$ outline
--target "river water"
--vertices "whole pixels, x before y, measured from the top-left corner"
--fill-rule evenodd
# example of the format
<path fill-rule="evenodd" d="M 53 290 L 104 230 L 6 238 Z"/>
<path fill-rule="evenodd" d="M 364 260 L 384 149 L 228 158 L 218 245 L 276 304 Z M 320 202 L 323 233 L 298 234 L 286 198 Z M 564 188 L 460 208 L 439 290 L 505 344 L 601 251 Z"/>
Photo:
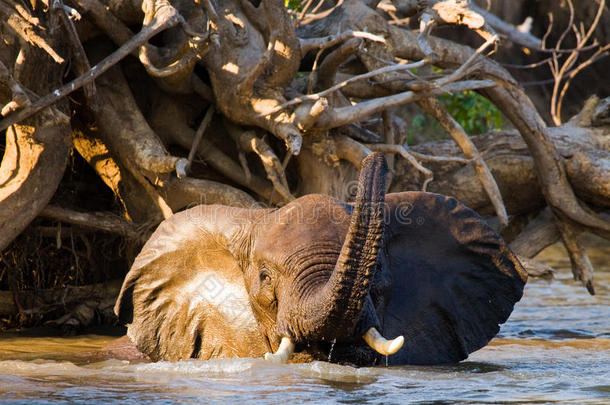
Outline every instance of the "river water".
<path fill-rule="evenodd" d="M 65 338 L 0 336 L 0 403 L 124 403 L 155 402 L 230 403 L 237 402 L 278 403 L 537 403 L 610 404 L 610 254 L 610 249 L 602 248 L 591 255 L 597 267 L 596 280 L 597 296 L 590 297 L 585 289 L 571 279 L 566 258 L 557 248 L 550 248 L 542 254 L 548 263 L 561 268 L 554 281 L 532 280 L 528 284 L 523 298 L 498 336 L 485 348 L 471 355 L 468 360 L 456 365 L 356 368 L 325 363 L 274 365 L 259 359 L 236 359 L 171 363 L 131 363 L 115 360 L 101 361 L 88 357 L 87 353 L 102 347 L 115 338 L 110 336 L 92 335 Z"/>

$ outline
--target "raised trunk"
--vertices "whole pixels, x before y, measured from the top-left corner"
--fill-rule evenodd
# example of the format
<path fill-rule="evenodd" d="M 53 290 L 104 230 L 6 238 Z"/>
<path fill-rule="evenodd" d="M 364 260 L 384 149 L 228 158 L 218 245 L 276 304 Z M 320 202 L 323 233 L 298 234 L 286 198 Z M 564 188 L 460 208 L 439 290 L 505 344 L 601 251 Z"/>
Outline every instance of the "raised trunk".
<path fill-rule="evenodd" d="M 310 296 L 305 304 L 306 313 L 311 315 L 302 321 L 303 331 L 315 331 L 316 335 L 331 339 L 351 332 L 358 318 L 377 264 L 377 254 L 382 244 L 384 220 L 384 210 L 385 178 L 387 171 L 387 162 L 381 153 L 373 153 L 363 161 L 362 169 L 360 175 L 357 195 L 348 231 L 338 259 L 330 279 L 318 293 Z"/>

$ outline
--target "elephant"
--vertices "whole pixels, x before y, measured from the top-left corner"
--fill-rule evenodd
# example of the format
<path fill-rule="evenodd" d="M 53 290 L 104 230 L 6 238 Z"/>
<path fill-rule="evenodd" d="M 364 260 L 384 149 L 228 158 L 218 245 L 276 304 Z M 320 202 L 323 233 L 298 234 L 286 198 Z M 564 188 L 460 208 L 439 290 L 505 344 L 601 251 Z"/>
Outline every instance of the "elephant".
<path fill-rule="evenodd" d="M 363 160 L 355 200 L 351 205 L 326 195 L 307 194 L 279 208 L 241 208 L 217 205 L 200 205 L 177 213 L 161 223 L 139 253 L 125 279 L 114 310 L 120 321 L 127 325 L 128 338 L 153 361 L 179 361 L 193 358 L 262 357 L 275 362 L 320 360 L 359 365 L 456 363 L 487 344 L 498 332 L 521 297 L 528 275 L 504 241 L 480 216 L 451 197 L 424 192 L 385 193 L 386 161 L 381 153 L 373 153 Z"/>

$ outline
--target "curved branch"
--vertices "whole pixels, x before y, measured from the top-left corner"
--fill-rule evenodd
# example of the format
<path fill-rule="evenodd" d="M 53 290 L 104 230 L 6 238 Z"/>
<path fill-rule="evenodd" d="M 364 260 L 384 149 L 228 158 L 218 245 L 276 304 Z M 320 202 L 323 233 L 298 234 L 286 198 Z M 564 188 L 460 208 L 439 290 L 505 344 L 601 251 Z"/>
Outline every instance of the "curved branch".
<path fill-rule="evenodd" d="M 164 198 L 174 211 L 200 204 L 217 204 L 240 207 L 255 207 L 259 205 L 250 195 L 243 191 L 225 184 L 213 181 L 201 179 L 191 178 L 178 179 L 172 178 L 164 183 L 160 191 Z"/>
<path fill-rule="evenodd" d="M 107 147 L 99 138 L 100 134 L 91 128 L 87 128 L 86 133 L 79 129 L 73 130 L 73 143 L 74 147 L 82 157 L 93 168 L 104 183 L 109 187 L 119 200 L 123 208 L 125 216 L 128 220 L 137 223 L 146 223 L 157 224 L 164 216 L 157 203 L 158 195 L 149 191 L 126 167 L 113 157 Z"/>
<path fill-rule="evenodd" d="M 381 43 L 386 43 L 385 39 L 381 36 L 372 34 L 367 32 L 348 30 L 339 34 L 318 38 L 300 38 L 299 40 L 301 47 L 301 51 L 303 55 L 313 50 L 320 50 L 329 48 L 354 38 L 359 38 Z"/>
<path fill-rule="evenodd" d="M 335 146 L 335 152 L 338 158 L 348 161 L 358 170 L 361 169 L 362 161 L 373 152 L 366 146 L 346 136 L 340 136 L 336 136 L 334 140 Z"/>
<path fill-rule="evenodd" d="M 175 171 L 179 177 L 184 177 L 184 169 L 188 163 L 186 159 L 169 155 L 165 148 L 157 136 L 151 129 L 141 114 L 125 78 L 118 68 L 114 68 L 98 80 L 98 87 L 100 103 L 100 108 L 96 118 L 105 137 L 106 143 L 122 162 L 130 162 L 139 173 L 152 175 L 151 181 L 155 181 L 154 176 Z"/>
<path fill-rule="evenodd" d="M 276 204 L 284 202 L 274 191 L 270 184 L 259 177 L 253 175 L 248 178 L 239 165 L 204 136 L 200 142 L 196 153 L 200 156 L 213 168 L 230 180 L 251 190 L 265 200 Z M 168 142 L 177 144 L 186 149 L 192 148 L 195 131 L 187 125 L 187 120 L 184 110 L 176 100 L 165 98 L 158 104 L 150 116 L 150 124 L 156 133 Z"/>
<path fill-rule="evenodd" d="M 322 115 L 316 124 L 314 129 L 329 129 L 349 124 L 363 119 L 375 113 L 403 104 L 415 101 L 423 98 L 474 89 L 481 89 L 495 86 L 494 82 L 490 80 L 467 80 L 462 82 L 453 83 L 421 92 L 417 92 L 409 91 L 390 96 L 364 101 L 352 106 L 349 106 L 333 109 Z"/>
<path fill-rule="evenodd" d="M 558 218 L 556 222 L 560 231 L 563 242 L 568 252 L 572 267 L 572 272 L 575 280 L 580 281 L 591 295 L 595 295 L 595 289 L 593 283 L 593 267 L 588 257 L 584 248 L 578 238 L 581 232 L 573 225 Z"/>
<path fill-rule="evenodd" d="M 276 154 L 266 142 L 257 136 L 253 130 L 243 130 L 226 119 L 224 125 L 227 131 L 242 151 L 256 154 L 262 163 L 268 178 L 272 183 L 275 189 L 287 202 L 291 201 L 295 198 L 290 191 L 283 166 Z M 244 158 L 241 163 L 248 179 L 251 175 Z"/>
<path fill-rule="evenodd" d="M 494 87 L 487 88 L 484 92 L 491 100 L 512 122 L 519 131 L 527 144 L 536 164 L 536 170 L 546 200 L 553 209 L 563 213 L 574 221 L 591 228 L 610 232 L 610 224 L 602 219 L 585 206 L 577 199 L 567 178 L 565 170 L 549 137 L 549 131 L 530 100 L 511 76 L 500 66 L 487 58 L 479 57 L 480 69 L 480 76 L 492 78 L 498 85 Z M 431 38 L 431 43 L 438 53 L 443 55 L 443 59 L 440 63 L 445 66 L 454 66 L 462 64 L 473 55 L 474 51 L 467 47 L 436 38 Z M 423 56 L 418 47 L 413 46 L 415 39 L 413 33 L 390 26 L 394 41 L 396 55 L 405 58 L 417 59 Z"/>

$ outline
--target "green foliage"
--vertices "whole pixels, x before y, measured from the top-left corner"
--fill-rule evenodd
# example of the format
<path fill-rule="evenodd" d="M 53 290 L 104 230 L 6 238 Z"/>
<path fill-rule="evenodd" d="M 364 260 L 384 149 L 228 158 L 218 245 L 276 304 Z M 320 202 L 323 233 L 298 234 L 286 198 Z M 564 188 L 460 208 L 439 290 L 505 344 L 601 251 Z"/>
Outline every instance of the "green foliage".
<path fill-rule="evenodd" d="M 432 125 L 436 131 L 441 129 L 439 124 L 429 116 L 422 114 L 417 114 L 412 118 L 411 123 L 408 129 L 407 133 L 407 137 L 406 141 L 408 145 L 412 145 L 417 144 L 415 134 L 422 134 L 426 133 L 428 128 Z M 436 124 L 436 126 L 433 125 Z"/>
<path fill-rule="evenodd" d="M 474 135 L 501 129 L 502 125 L 502 116 L 497 107 L 486 98 L 471 90 L 452 95 L 441 96 L 440 100 L 446 107 L 449 112 L 460 124 L 468 134 Z"/>
<path fill-rule="evenodd" d="M 301 1 L 299 0 L 285 0 L 285 6 L 288 8 L 295 10 L 299 10 L 301 7 Z"/>
<path fill-rule="evenodd" d="M 473 91 L 466 91 L 458 94 L 441 96 L 439 99 L 445 106 L 449 112 L 459 123 L 469 135 L 475 135 L 491 131 L 502 129 L 502 113 L 489 100 Z M 416 135 L 428 140 L 437 140 L 446 139 L 448 136 L 437 121 L 427 114 L 423 113 L 412 115 L 411 122 L 407 135 L 407 142 L 410 146 L 416 143 Z"/>

